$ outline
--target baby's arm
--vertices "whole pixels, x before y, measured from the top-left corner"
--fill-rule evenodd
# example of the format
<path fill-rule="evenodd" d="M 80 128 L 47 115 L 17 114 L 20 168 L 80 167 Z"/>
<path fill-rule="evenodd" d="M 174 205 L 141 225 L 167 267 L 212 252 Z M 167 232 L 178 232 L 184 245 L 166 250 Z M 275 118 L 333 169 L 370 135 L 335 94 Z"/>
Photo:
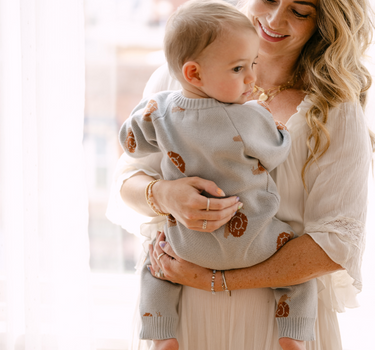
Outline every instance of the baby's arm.
<path fill-rule="evenodd" d="M 291 142 L 291 137 L 285 126 L 280 123 L 275 122 L 271 114 L 267 109 L 260 105 L 254 100 L 243 105 L 233 104 L 226 107 L 229 116 L 234 126 L 239 133 L 239 136 L 245 147 L 245 155 L 259 160 L 260 164 L 269 172 L 285 161 L 289 153 Z"/>
<path fill-rule="evenodd" d="M 154 99 L 143 99 L 132 112 L 130 116 L 120 128 L 119 137 L 120 143 L 125 152 L 130 156 L 136 158 L 144 157 L 151 153 L 155 153 L 160 151 L 157 142 L 155 128 L 153 122 L 154 118 L 158 114 L 157 103 Z"/>

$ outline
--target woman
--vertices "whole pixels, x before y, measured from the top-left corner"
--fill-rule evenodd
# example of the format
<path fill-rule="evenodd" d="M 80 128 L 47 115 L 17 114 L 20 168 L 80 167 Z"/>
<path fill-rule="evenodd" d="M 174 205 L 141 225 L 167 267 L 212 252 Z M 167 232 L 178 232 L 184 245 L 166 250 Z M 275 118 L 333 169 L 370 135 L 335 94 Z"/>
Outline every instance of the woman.
<path fill-rule="evenodd" d="M 342 349 L 336 314 L 346 306 L 355 306 L 354 296 L 361 288 L 360 264 L 364 242 L 364 227 L 366 212 L 368 170 L 371 158 L 371 147 L 362 109 L 366 101 L 366 92 L 371 84 L 371 77 L 360 61 L 370 41 L 372 26 L 369 16 L 370 8 L 367 0 L 309 0 L 305 1 L 283 0 L 249 0 L 244 8 L 261 38 L 256 70 L 257 77 L 253 99 L 265 100 L 276 119 L 286 124 L 292 136 L 292 149 L 288 158 L 272 175 L 276 181 L 281 198 L 281 205 L 277 217 L 291 225 L 299 237 L 289 242 L 267 261 L 253 267 L 225 272 L 228 288 L 233 291 L 230 298 L 224 293 L 207 293 L 211 288 L 212 271 L 183 261 L 163 241 L 163 235 L 158 235 L 155 250 L 151 248 L 153 276 L 161 268 L 167 279 L 184 285 L 180 303 L 179 343 L 181 349 L 280 349 L 274 316 L 275 308 L 270 287 L 298 284 L 317 276 L 320 287 L 316 340 L 307 344 L 309 350 Z M 204 232 L 211 232 L 226 223 L 237 209 L 235 198 L 211 199 L 210 211 L 206 211 L 207 199 L 199 194 L 201 190 L 216 191 L 216 184 L 196 177 L 173 181 L 159 181 L 153 185 L 154 204 L 160 211 L 171 214 L 187 227 Z M 144 215 L 155 216 L 144 198 L 144 189 L 155 178 L 159 178 L 157 159 L 145 159 L 132 164 L 119 165 L 118 185 L 123 199 L 128 205 Z M 162 67 L 152 76 L 145 93 L 179 88 Z M 142 233 L 151 237 L 164 225 L 164 219 L 159 217 L 141 229 Z M 215 282 L 218 287 L 223 283 L 219 273 Z M 166 252 L 160 259 L 155 258 Z"/>

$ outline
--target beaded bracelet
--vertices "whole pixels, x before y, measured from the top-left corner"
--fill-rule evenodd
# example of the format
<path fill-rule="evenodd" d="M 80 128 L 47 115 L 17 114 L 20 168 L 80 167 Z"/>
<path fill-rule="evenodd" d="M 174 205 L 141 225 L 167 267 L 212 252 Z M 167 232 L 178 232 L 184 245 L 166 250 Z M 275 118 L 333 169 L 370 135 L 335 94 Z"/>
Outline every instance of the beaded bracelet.
<path fill-rule="evenodd" d="M 221 272 L 222 278 L 222 289 L 227 293 L 230 298 L 231 295 L 231 291 L 229 290 L 228 289 L 225 277 L 225 271 L 222 270 Z"/>
<path fill-rule="evenodd" d="M 167 213 L 164 213 L 158 210 L 155 205 L 152 201 L 151 199 L 153 198 L 152 189 L 153 185 L 157 182 L 161 180 L 162 179 L 159 179 L 151 181 L 146 187 L 145 192 L 145 194 L 146 200 L 149 206 L 153 211 L 153 212 L 159 216 L 168 216 L 171 214 Z"/>
<path fill-rule="evenodd" d="M 212 294 L 215 294 L 215 290 L 214 286 L 215 282 L 215 278 L 216 270 L 213 270 L 213 273 L 211 283 L 211 290 Z"/>

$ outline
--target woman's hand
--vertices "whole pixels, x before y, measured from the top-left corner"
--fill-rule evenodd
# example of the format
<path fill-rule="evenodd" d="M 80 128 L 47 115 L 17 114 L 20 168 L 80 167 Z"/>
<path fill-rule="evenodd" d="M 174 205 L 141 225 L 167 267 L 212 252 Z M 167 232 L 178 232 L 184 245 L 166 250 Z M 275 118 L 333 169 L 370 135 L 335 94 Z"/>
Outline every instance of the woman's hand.
<path fill-rule="evenodd" d="M 163 271 L 164 277 L 159 277 L 157 278 L 192 287 L 209 291 L 211 290 L 211 284 L 212 270 L 204 268 L 184 260 L 178 257 L 167 242 L 165 242 L 165 234 L 158 231 L 155 246 L 149 245 L 149 251 L 151 263 L 150 271 L 155 278 L 157 272 Z M 221 286 L 220 282 L 218 279 L 215 284 L 217 286 Z M 165 246 L 162 249 L 161 245 Z M 157 259 L 159 255 L 161 258 Z"/>
<path fill-rule="evenodd" d="M 239 197 L 234 196 L 227 198 L 222 198 L 225 194 L 214 182 L 196 177 L 190 177 L 171 181 L 158 181 L 152 188 L 155 205 L 163 212 L 172 214 L 175 219 L 189 229 L 204 232 L 211 232 L 219 228 L 228 222 L 242 205 L 240 201 Z M 206 210 L 208 201 L 207 197 L 201 195 L 203 190 L 210 194 L 220 198 L 210 198 L 209 211 Z M 208 221 L 205 229 L 203 228 L 204 220 Z"/>

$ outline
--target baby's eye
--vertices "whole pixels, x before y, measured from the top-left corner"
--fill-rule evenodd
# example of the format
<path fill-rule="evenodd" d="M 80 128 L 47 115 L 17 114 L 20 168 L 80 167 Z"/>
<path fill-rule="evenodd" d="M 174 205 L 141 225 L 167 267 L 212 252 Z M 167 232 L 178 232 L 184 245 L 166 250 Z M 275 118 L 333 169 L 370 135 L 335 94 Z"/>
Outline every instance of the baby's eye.
<path fill-rule="evenodd" d="M 233 67 L 233 71 L 237 73 L 241 71 L 243 68 L 242 66 L 238 66 L 234 68 Z"/>

